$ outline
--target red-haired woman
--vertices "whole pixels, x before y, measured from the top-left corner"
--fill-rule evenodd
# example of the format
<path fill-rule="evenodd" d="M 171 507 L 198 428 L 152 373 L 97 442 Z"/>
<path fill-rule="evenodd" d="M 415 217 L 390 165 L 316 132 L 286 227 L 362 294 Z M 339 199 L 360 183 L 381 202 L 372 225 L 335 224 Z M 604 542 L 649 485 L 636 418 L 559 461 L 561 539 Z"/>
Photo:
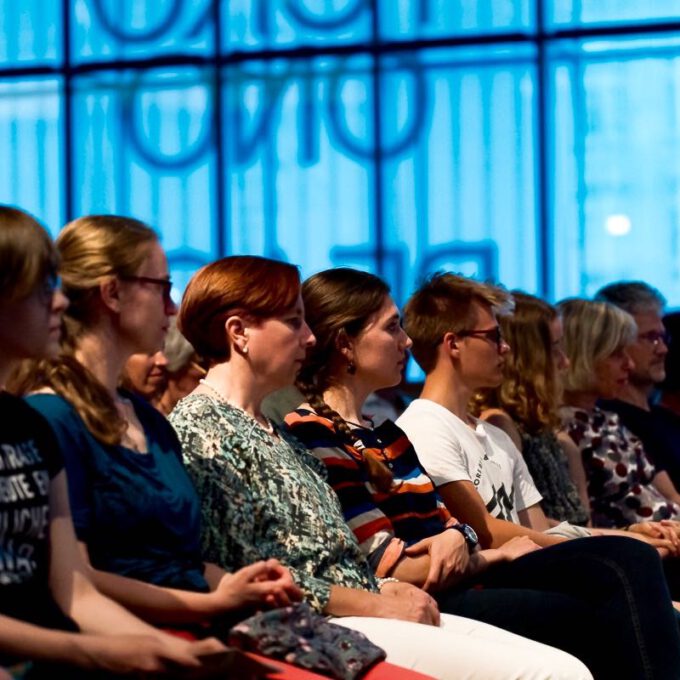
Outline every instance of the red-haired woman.
<path fill-rule="evenodd" d="M 236 256 L 220 260 L 200 270 L 189 283 L 180 309 L 178 325 L 199 354 L 211 362 L 206 378 L 191 395 L 181 400 L 169 418 L 178 432 L 189 469 L 202 499 L 206 556 L 226 568 L 234 568 L 265 557 L 275 557 L 290 569 L 308 601 L 318 611 L 338 617 L 335 622 L 360 630 L 387 651 L 387 660 L 443 678 L 478 677 L 588 677 L 588 672 L 577 660 L 561 652 L 480 623 L 446 615 L 440 616 L 434 600 L 420 588 L 390 578 L 379 584 L 344 518 L 337 498 L 326 482 L 324 465 L 264 416 L 260 406 L 265 396 L 292 383 L 315 339 L 305 321 L 297 267 L 258 257 Z"/>

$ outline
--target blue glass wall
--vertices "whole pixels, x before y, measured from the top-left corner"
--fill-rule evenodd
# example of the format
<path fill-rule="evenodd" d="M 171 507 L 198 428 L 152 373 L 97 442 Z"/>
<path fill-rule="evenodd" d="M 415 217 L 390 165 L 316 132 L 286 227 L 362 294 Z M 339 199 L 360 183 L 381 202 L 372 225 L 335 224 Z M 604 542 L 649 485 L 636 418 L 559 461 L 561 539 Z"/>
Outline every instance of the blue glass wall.
<path fill-rule="evenodd" d="M 555 298 L 588 293 L 616 278 L 640 277 L 659 287 L 674 305 L 680 305 L 680 13 L 677 0 L 220 0 L 20 0 L 0 5 L 0 200 L 27 208 L 48 224 L 54 234 L 70 218 L 95 211 L 130 214 L 154 224 L 163 238 L 179 292 L 197 266 L 227 253 L 256 253 L 300 263 L 304 275 L 342 263 L 385 275 L 401 303 L 424 273 L 445 267 Z"/>

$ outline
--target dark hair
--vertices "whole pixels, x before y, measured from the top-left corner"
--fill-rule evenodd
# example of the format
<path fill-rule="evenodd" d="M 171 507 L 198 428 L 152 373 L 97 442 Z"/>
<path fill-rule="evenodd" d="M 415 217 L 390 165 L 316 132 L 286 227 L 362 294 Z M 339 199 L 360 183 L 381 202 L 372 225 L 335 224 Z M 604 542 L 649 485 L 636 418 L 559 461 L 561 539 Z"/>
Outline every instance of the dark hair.
<path fill-rule="evenodd" d="M 617 281 L 601 288 L 596 294 L 594 299 L 598 301 L 607 302 L 621 308 L 632 315 L 649 311 L 655 311 L 661 313 L 665 306 L 666 302 L 664 297 L 657 289 L 642 281 Z"/>
<path fill-rule="evenodd" d="M 350 338 L 356 337 L 365 327 L 372 316 L 380 310 L 389 294 L 389 288 L 385 282 L 372 274 L 349 268 L 335 268 L 313 275 L 302 284 L 302 296 L 305 307 L 305 318 L 316 339 L 316 345 L 308 350 L 306 360 L 301 370 L 296 384 L 314 410 L 320 415 L 332 421 L 336 429 L 352 442 L 356 441 L 355 435 L 345 420 L 324 401 L 323 392 L 334 383 L 334 372 L 347 370 L 347 363 L 339 350 L 343 335 Z M 365 456 L 365 460 L 370 477 L 374 484 L 384 492 L 392 486 L 392 475 L 382 463 L 371 456 Z"/>
<path fill-rule="evenodd" d="M 186 289 L 179 311 L 177 325 L 180 331 L 200 356 L 214 363 L 229 360 L 230 348 L 226 338 L 224 325 L 227 318 L 235 314 L 264 319 L 281 314 L 293 306 L 300 292 L 300 278 L 298 268 L 288 263 L 255 256 L 229 256 L 202 267 L 192 278 Z"/>

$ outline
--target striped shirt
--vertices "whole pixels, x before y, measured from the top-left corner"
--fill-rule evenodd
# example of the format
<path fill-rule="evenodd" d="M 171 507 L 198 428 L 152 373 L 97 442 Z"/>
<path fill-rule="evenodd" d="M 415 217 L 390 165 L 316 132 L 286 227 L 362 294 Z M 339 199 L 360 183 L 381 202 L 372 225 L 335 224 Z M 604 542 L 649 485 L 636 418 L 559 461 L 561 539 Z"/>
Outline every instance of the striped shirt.
<path fill-rule="evenodd" d="M 305 409 L 298 409 L 287 416 L 285 421 L 290 431 L 312 451 L 328 468 L 328 481 L 339 497 L 345 518 L 379 577 L 387 575 L 399 559 L 405 547 L 425 538 L 438 534 L 455 522 L 439 497 L 431 480 L 424 471 L 408 438 L 392 421 L 386 421 L 374 429 L 358 427 L 352 431 L 358 440 L 352 442 L 346 434 L 337 430 L 331 421 Z M 393 484 L 389 492 L 382 492 L 370 481 L 365 458 L 369 456 L 381 461 L 393 475 Z"/>

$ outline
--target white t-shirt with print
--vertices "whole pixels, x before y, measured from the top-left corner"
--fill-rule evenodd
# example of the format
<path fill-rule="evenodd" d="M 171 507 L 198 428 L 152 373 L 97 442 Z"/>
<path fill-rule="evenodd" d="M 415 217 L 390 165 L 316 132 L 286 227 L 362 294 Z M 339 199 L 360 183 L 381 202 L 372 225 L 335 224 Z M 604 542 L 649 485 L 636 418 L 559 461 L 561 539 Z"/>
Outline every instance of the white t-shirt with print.
<path fill-rule="evenodd" d="M 518 512 L 537 503 L 542 499 L 520 453 L 508 435 L 500 429 L 488 423 L 475 419 L 475 430 L 443 406 L 426 399 L 415 399 L 397 421 L 398 426 L 405 432 L 413 444 L 421 463 L 438 487 L 453 481 L 471 481 L 484 501 L 490 515 L 519 524 Z"/>

